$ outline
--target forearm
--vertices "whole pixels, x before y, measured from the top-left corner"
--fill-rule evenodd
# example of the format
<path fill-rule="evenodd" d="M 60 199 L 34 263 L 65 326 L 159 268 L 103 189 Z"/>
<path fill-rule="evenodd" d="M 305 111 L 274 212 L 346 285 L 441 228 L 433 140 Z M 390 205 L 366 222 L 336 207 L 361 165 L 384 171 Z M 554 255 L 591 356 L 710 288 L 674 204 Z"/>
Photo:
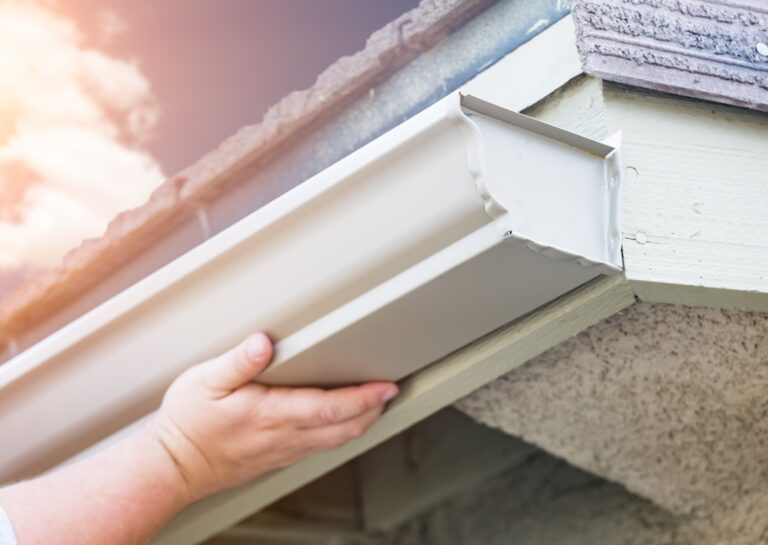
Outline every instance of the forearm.
<path fill-rule="evenodd" d="M 384 382 L 332 390 L 272 388 L 252 382 L 271 360 L 272 348 L 268 337 L 258 333 L 225 354 L 192 367 L 175 380 L 167 392 L 160 409 L 147 425 L 120 443 L 89 458 L 36 479 L 0 490 L 0 504 L 10 517 L 20 545 L 144 545 L 174 515 L 191 502 L 224 489 L 237 486 L 267 472 L 295 462 L 315 452 L 335 448 L 361 435 L 380 416 L 385 404 L 397 394 L 396 384 Z"/>
<path fill-rule="evenodd" d="M 0 503 L 6 510 L 13 524 L 20 545 L 137 545 L 146 543 L 166 522 L 189 502 L 186 486 L 173 461 L 163 447 L 148 430 L 143 429 L 116 445 L 68 467 L 39 478 L 0 489 Z"/>

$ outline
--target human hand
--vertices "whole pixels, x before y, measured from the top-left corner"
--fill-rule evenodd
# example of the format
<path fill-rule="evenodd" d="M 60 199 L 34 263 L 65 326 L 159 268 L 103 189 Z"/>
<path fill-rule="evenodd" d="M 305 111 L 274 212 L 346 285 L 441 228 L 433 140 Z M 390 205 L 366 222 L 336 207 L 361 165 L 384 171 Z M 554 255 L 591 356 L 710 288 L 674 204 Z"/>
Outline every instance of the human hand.
<path fill-rule="evenodd" d="M 312 453 L 337 447 L 362 435 L 381 414 L 386 403 L 398 393 L 397 386 L 387 381 L 330 390 L 299 388 L 271 387 L 252 382 L 267 366 L 272 356 L 272 345 L 267 336 L 260 333 L 251 336 L 238 346 L 225 354 L 190 368 L 176 379 L 166 393 L 161 408 L 146 429 L 150 436 L 161 444 L 172 460 L 184 483 L 190 501 L 194 501 L 212 493 L 241 484 L 271 470 L 292 464 Z"/>

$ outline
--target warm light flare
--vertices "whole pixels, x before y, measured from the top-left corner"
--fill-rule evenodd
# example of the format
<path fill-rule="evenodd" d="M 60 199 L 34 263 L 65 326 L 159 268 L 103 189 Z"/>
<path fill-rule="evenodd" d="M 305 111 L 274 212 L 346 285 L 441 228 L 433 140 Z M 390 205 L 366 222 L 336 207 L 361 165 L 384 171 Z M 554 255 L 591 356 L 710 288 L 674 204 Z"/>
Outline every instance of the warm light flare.
<path fill-rule="evenodd" d="M 112 217 L 121 210 L 139 205 L 163 179 L 160 166 L 141 148 L 158 121 L 158 111 L 152 97 L 149 83 L 134 64 L 113 58 L 86 46 L 77 27 L 46 4 L 29 0 L 0 0 L 0 271 L 37 270 L 52 265 L 68 250 L 84 238 L 99 235 Z M 124 23 L 111 14 L 110 27 L 116 32 L 124 29 Z"/>

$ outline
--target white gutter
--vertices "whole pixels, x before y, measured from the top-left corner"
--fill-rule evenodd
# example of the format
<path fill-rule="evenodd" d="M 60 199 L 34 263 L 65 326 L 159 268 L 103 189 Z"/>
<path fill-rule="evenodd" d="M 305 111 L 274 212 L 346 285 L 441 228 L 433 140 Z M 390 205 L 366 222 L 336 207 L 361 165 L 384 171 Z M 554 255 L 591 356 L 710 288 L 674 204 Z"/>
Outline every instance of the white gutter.
<path fill-rule="evenodd" d="M 252 331 L 265 330 L 277 340 L 275 362 L 262 378 L 270 384 L 339 384 L 374 379 L 398 379 L 600 275 L 617 273 L 621 266 L 617 212 L 619 161 L 617 149 L 458 93 L 449 96 L 62 329 L 0 367 L 0 442 L 0 482 L 58 463 L 151 411 L 172 379 L 186 367 L 230 347 Z"/>

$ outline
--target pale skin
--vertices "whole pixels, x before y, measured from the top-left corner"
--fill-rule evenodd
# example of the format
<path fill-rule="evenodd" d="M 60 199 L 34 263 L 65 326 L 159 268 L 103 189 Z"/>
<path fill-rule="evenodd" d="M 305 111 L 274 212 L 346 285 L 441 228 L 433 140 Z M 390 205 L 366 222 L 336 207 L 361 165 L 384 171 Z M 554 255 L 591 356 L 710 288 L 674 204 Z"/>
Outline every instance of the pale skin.
<path fill-rule="evenodd" d="M 43 476 L 0 489 L 0 503 L 11 519 L 20 545 L 135 545 L 147 543 L 169 519 L 189 504 L 217 492 L 242 484 L 270 471 L 294 463 L 315 452 L 332 449 L 362 435 L 381 414 L 386 403 L 397 395 L 397 386 L 386 381 L 332 390 L 268 387 L 254 382 L 272 358 L 272 346 L 266 334 L 254 334 L 228 353 L 194 366 L 178 377 L 166 393 L 161 408 L 144 427 L 117 444 L 83 460 Z"/>

